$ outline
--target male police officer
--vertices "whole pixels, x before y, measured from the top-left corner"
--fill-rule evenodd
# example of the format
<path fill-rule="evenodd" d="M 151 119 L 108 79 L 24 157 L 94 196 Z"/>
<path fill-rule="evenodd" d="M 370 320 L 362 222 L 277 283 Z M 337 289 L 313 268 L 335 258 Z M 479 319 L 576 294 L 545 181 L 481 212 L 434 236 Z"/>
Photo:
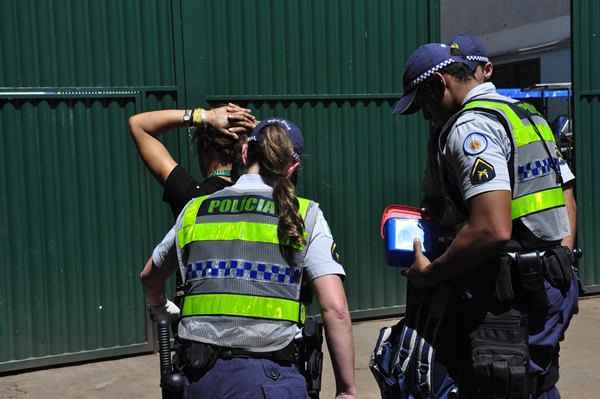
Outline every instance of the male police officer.
<path fill-rule="evenodd" d="M 475 36 L 462 33 L 456 35 L 450 40 L 449 44 L 452 49 L 458 50 L 463 57 L 472 64 L 474 78 L 481 83 L 491 81 L 493 73 L 493 67 L 486 47 L 481 39 Z M 430 176 L 430 173 L 426 173 L 423 182 L 423 201 L 422 205 L 430 214 L 438 219 L 444 227 L 456 221 L 456 217 L 448 209 L 453 207 L 445 202 L 439 186 Z M 570 227 L 570 234 L 564 237 L 561 244 L 571 249 L 575 248 L 576 226 L 576 203 L 574 194 L 575 176 L 561 155 L 557 154 L 556 160 L 560 167 L 560 171 L 563 181 L 562 186 Z M 431 142 L 428 153 L 428 169 L 432 166 L 431 157 L 435 155 L 435 151 L 431 151 Z"/>
<path fill-rule="evenodd" d="M 482 83 L 474 77 L 475 65 L 449 46 L 442 44 L 427 44 L 416 50 L 407 61 L 404 77 L 405 94 L 395 107 L 395 112 L 410 114 L 422 109 L 426 118 L 442 128 L 432 130 L 435 168 L 431 170 L 451 204 L 462 217 L 457 223 L 456 236 L 445 252 L 432 262 L 422 255 L 420 243 L 415 242 L 416 261 L 406 272 L 411 284 L 436 290 L 450 282 L 462 293 L 459 300 L 452 303 L 455 319 L 445 322 L 444 333 L 454 333 L 459 340 L 444 342 L 441 336 L 436 342 L 438 351 L 443 353 L 449 347 L 459 348 L 455 358 L 445 357 L 446 367 L 458 384 L 460 397 L 475 398 L 559 398 L 555 385 L 558 378 L 558 344 L 576 307 L 577 289 L 571 266 L 573 256 L 559 243 L 569 232 L 554 138 L 545 120 L 532 108 L 497 94 L 492 83 Z"/>
<path fill-rule="evenodd" d="M 493 65 L 490 60 L 488 52 L 482 40 L 478 37 L 466 34 L 458 34 L 451 39 L 449 43 L 452 48 L 458 49 L 467 60 L 476 64 L 474 75 L 477 80 L 481 82 L 491 81 L 493 73 Z M 572 249 L 575 247 L 576 229 L 576 203 L 574 194 L 575 176 L 564 159 L 558 155 L 557 160 L 563 181 L 562 187 L 565 200 L 565 204 L 569 218 L 570 230 L 570 234 L 562 239 L 562 245 Z"/>

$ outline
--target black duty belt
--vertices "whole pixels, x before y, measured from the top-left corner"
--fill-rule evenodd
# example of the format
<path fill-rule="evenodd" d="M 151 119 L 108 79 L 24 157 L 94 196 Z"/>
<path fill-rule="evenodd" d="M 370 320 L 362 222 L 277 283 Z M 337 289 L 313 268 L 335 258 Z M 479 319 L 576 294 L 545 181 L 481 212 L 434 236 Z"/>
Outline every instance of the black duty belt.
<path fill-rule="evenodd" d="M 556 246 L 548 248 L 518 251 L 507 251 L 500 257 L 498 273 L 496 283 L 496 298 L 500 304 L 499 309 L 503 309 L 507 306 L 513 305 L 515 301 L 526 304 L 530 315 L 545 315 L 549 305 L 544 286 L 545 280 L 565 295 L 570 288 L 573 275 L 574 265 L 580 253 L 561 246 Z"/>
<path fill-rule="evenodd" d="M 296 363 L 298 360 L 299 352 L 297 344 L 293 341 L 290 344 L 280 350 L 268 352 L 257 352 L 234 348 L 214 346 L 219 358 L 223 359 L 242 358 L 267 359 L 280 363 Z"/>
<path fill-rule="evenodd" d="M 238 348 L 225 347 L 187 340 L 181 340 L 181 344 L 182 360 L 184 365 L 190 367 L 198 369 L 204 369 L 212 367 L 216 359 L 251 358 L 256 359 L 268 359 L 281 364 L 292 364 L 297 362 L 299 358 L 299 351 L 298 344 L 294 341 L 280 350 L 267 352 L 260 352 L 250 351 Z"/>

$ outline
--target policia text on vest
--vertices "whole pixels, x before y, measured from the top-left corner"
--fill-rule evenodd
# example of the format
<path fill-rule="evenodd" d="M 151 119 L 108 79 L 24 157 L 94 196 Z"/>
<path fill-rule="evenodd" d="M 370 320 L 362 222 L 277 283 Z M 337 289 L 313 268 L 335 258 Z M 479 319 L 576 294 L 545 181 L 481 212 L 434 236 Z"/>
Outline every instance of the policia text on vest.
<path fill-rule="evenodd" d="M 245 212 L 268 214 L 269 215 L 275 216 L 275 204 L 273 200 L 264 197 L 254 196 L 246 196 L 239 198 L 235 197 L 212 199 L 203 204 L 198 213 L 202 215 L 217 214 L 233 214 Z"/>

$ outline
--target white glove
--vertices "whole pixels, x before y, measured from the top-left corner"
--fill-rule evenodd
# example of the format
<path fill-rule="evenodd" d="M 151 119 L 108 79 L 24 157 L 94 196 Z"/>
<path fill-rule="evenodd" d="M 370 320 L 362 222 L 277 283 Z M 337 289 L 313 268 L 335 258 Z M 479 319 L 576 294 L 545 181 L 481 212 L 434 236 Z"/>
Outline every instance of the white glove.
<path fill-rule="evenodd" d="M 149 308 L 151 315 L 152 319 L 156 321 L 165 320 L 170 321 L 179 319 L 180 315 L 180 308 L 171 301 L 167 299 L 165 304 L 161 305 L 150 305 Z"/>

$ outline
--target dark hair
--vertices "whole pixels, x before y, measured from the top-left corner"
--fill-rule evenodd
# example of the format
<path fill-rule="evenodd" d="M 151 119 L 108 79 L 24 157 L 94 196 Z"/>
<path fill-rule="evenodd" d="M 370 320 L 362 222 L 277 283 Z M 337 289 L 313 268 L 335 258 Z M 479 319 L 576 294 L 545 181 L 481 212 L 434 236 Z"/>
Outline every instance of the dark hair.
<path fill-rule="evenodd" d="M 461 62 L 455 62 L 438 71 L 442 74 L 448 74 L 459 80 L 464 82 L 470 80 L 474 78 L 474 71 L 470 69 L 467 65 Z"/>
<path fill-rule="evenodd" d="M 233 137 L 226 135 L 209 125 L 197 127 L 192 138 L 196 141 L 196 147 L 200 158 L 207 148 L 213 149 L 213 157 L 221 164 L 231 164 L 235 156 L 235 147 L 238 140 L 234 139 Z"/>
<path fill-rule="evenodd" d="M 279 216 L 278 231 L 279 242 L 284 244 L 281 249 L 287 250 L 296 248 L 305 245 L 304 232 L 305 227 L 303 219 L 298 213 L 299 203 L 296 196 L 293 178 L 287 176 L 288 168 L 296 162 L 293 156 L 294 150 L 292 142 L 284 130 L 276 125 L 272 125 L 264 128 L 262 139 L 258 141 L 249 141 L 248 146 L 248 164 L 258 163 L 261 175 L 265 181 L 273 186 L 273 196 Z M 292 252 L 286 251 L 288 255 Z"/>

